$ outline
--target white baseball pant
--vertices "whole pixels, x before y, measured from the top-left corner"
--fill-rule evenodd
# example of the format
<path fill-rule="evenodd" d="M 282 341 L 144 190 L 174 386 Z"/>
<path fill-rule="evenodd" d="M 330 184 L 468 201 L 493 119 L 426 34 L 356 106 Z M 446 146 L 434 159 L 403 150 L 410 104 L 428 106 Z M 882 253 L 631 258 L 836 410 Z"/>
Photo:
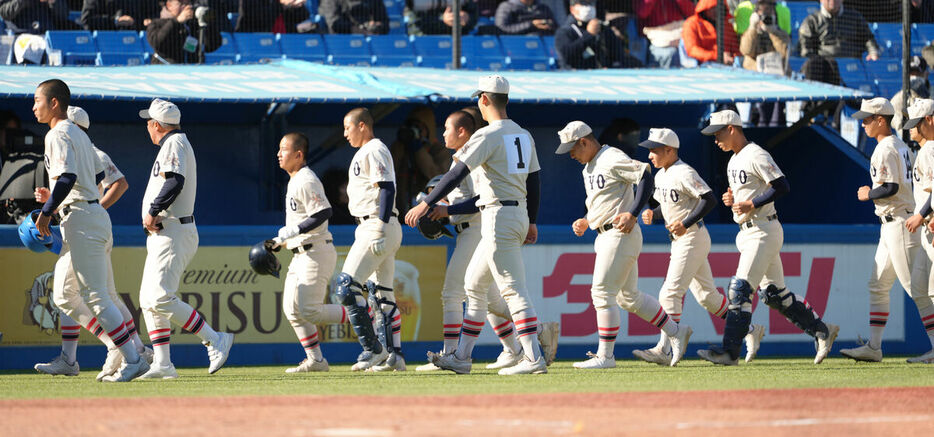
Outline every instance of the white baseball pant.
<path fill-rule="evenodd" d="M 146 242 L 147 252 L 141 283 L 140 302 L 150 332 L 171 328 L 171 322 L 183 328 L 189 320 L 193 309 L 176 295 L 184 271 L 197 252 L 199 237 L 195 223 L 182 224 L 176 219 L 166 219 L 162 221 L 163 229 L 156 233 L 149 235 Z"/>
<path fill-rule="evenodd" d="M 913 264 L 917 258 L 918 252 L 921 245 L 921 239 L 918 232 L 910 233 L 905 227 L 905 217 L 895 217 L 895 220 L 881 225 L 879 241 L 875 255 L 873 268 L 868 285 L 870 296 L 870 305 L 888 308 L 890 299 L 889 293 L 897 278 L 903 287 L 912 298 L 917 300 L 928 294 L 923 284 L 912 284 L 912 277 Z"/>
<path fill-rule="evenodd" d="M 659 301 L 666 313 L 673 315 L 680 315 L 683 310 L 683 298 L 688 288 L 692 292 L 697 302 L 711 314 L 718 314 L 727 311 L 723 295 L 718 292 L 714 282 L 710 265 L 707 257 L 711 248 L 711 241 L 707 228 L 694 225 L 686 233 L 674 239 L 671 244 L 671 256 L 665 280 L 659 294 Z"/>

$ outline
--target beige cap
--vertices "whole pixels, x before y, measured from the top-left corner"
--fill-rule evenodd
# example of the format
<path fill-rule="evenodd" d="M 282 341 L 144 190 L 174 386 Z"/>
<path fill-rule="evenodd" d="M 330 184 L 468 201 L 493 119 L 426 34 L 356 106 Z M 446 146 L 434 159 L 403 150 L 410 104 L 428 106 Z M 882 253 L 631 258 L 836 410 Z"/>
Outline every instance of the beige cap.
<path fill-rule="evenodd" d="M 649 130 L 649 135 L 647 140 L 640 143 L 639 146 L 651 149 L 664 146 L 667 146 L 675 148 L 679 148 L 680 142 L 678 137 L 673 130 L 666 128 L 653 128 Z"/>
<path fill-rule="evenodd" d="M 509 94 L 509 82 L 503 77 L 499 75 L 491 75 L 479 78 L 478 89 L 470 96 L 474 98 L 485 92 L 501 94 Z"/>
<path fill-rule="evenodd" d="M 592 129 L 585 123 L 581 121 L 572 121 L 566 125 L 563 129 L 558 132 L 559 139 L 561 143 L 555 153 L 558 154 L 564 154 L 570 151 L 578 140 L 593 133 Z"/>
<path fill-rule="evenodd" d="M 67 109 L 67 118 L 74 123 L 79 126 L 85 129 L 88 129 L 90 125 L 90 121 L 89 116 L 85 110 L 80 107 L 74 106 L 69 106 Z"/>
<path fill-rule="evenodd" d="M 734 126 L 743 126 L 739 114 L 732 110 L 724 110 L 711 114 L 710 118 L 709 125 L 700 132 L 705 135 L 712 135 L 727 126 L 733 125 Z"/>
<path fill-rule="evenodd" d="M 148 109 L 139 111 L 140 117 L 144 119 L 153 119 L 165 124 L 176 125 L 180 124 L 180 120 L 181 116 L 179 108 L 174 104 L 168 101 L 160 99 L 154 99 Z"/>
<path fill-rule="evenodd" d="M 862 101 L 859 111 L 853 114 L 852 118 L 859 120 L 864 119 L 872 115 L 887 115 L 894 116 L 895 111 L 893 106 L 888 99 L 881 97 L 871 99 Z"/>
<path fill-rule="evenodd" d="M 908 119 L 904 124 L 904 129 L 911 129 L 918 125 L 921 120 L 925 117 L 934 115 L 934 100 L 930 99 L 917 99 L 908 107 Z"/>

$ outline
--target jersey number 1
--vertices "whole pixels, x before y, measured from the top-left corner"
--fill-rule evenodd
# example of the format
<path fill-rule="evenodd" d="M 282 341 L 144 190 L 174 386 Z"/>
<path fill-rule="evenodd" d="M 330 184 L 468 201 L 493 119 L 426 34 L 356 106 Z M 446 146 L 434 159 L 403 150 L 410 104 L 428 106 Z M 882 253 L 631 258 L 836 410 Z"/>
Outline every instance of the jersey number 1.
<path fill-rule="evenodd" d="M 529 172 L 527 160 L 531 156 L 532 150 L 531 145 L 531 141 L 528 135 L 524 134 L 516 135 L 504 135 L 504 143 L 506 146 L 508 170 L 510 174 L 520 174 Z"/>

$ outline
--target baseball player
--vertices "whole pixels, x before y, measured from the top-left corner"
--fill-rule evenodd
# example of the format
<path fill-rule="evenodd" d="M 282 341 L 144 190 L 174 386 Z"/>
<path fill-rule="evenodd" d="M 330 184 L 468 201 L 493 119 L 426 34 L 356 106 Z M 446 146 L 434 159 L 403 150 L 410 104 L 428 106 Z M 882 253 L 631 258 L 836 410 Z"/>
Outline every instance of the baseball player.
<path fill-rule="evenodd" d="M 407 370 L 401 348 L 401 315 L 396 304 L 392 287 L 395 268 L 395 255 L 401 244 L 402 235 L 395 203 L 395 176 L 392 158 L 388 147 L 373 134 L 374 120 L 367 108 L 355 108 L 347 113 L 343 119 L 344 135 L 352 147 L 357 149 L 349 168 L 347 191 L 350 212 L 356 219 L 355 240 L 348 253 L 339 276 L 336 294 L 342 304 L 364 350 L 350 370 L 399 371 Z M 368 306 L 362 293 L 368 278 L 375 286 L 371 290 L 389 326 L 379 328 L 390 331 L 384 333 L 388 347 L 382 346 L 374 330 Z"/>
<path fill-rule="evenodd" d="M 233 334 L 216 332 L 199 313 L 177 296 L 181 275 L 197 251 L 199 239 L 193 215 L 197 182 L 195 155 L 186 135 L 180 131 L 180 110 L 174 103 L 155 98 L 148 108 L 139 112 L 140 117 L 147 120 L 147 129 L 152 143 L 159 147 L 143 199 L 141 210 L 143 226 L 148 235 L 146 243 L 147 253 L 140 289 L 140 302 L 155 354 L 151 369 L 140 377 L 146 379 L 171 379 L 179 377 L 170 357 L 170 337 L 173 324 L 198 336 L 206 347 L 210 363 L 208 372 L 212 374 L 221 368 L 227 360 L 233 341 Z"/>
<path fill-rule="evenodd" d="M 910 152 L 906 144 L 893 133 L 891 123 L 896 110 L 886 98 L 875 98 L 862 101 L 860 110 L 852 116 L 860 120 L 867 135 L 879 141 L 870 159 L 870 174 L 873 187 L 863 186 L 858 189 L 857 196 L 860 201 L 872 200 L 881 224 L 880 237 L 868 286 L 870 303 L 869 311 L 870 338 L 868 343 L 855 348 L 840 350 L 841 354 L 858 361 L 878 362 L 882 360 L 881 341 L 889 312 L 889 294 L 896 277 L 915 302 L 922 320 L 929 324 L 934 318 L 934 302 L 928 294 L 927 281 L 918 278 L 912 279 L 914 263 L 918 261 L 918 250 L 921 245 L 921 236 L 915 232 L 930 209 L 919 211 L 920 220 L 911 218 L 914 210 L 914 200 L 912 194 L 912 168 Z M 918 159 L 922 167 L 927 165 L 923 150 Z M 923 187 L 919 197 L 923 197 Z"/>
<path fill-rule="evenodd" d="M 289 133 L 281 139 L 277 155 L 279 166 L 290 175 L 285 201 L 286 225 L 279 230 L 277 238 L 273 240 L 271 246 L 276 250 L 281 244 L 294 253 L 285 281 L 283 301 L 283 310 L 306 353 L 306 357 L 298 366 L 286 369 L 286 373 L 329 371 L 329 364 L 322 354 L 316 324 L 346 323 L 346 310 L 341 305 L 324 304 L 328 283 L 336 266 L 337 255 L 331 234 L 328 230 L 328 220 L 333 214 L 321 182 L 316 175 L 306 164 L 309 142 L 307 137 L 300 133 Z"/>
<path fill-rule="evenodd" d="M 934 179 L 934 147 L 929 142 L 928 138 L 934 139 L 934 99 L 916 99 L 908 109 L 908 120 L 905 124 L 910 130 L 911 139 L 919 143 L 921 147 L 916 158 L 912 174 L 914 178 L 914 191 L 916 214 L 906 221 L 906 226 L 911 232 L 924 225 L 921 236 L 921 246 L 927 256 L 918 256 L 912 274 L 912 283 L 920 286 L 926 283 L 928 296 L 931 296 L 934 285 L 934 276 L 932 276 L 932 260 L 934 260 L 934 227 L 930 221 L 932 179 Z M 909 363 L 934 363 L 934 315 L 929 315 L 922 321 L 932 344 L 932 350 L 920 356 L 907 359 Z"/>
<path fill-rule="evenodd" d="M 447 267 L 443 288 L 441 293 L 443 317 L 443 346 L 441 354 L 450 354 L 455 352 L 464 320 L 463 311 L 463 304 L 466 298 L 464 287 L 466 268 L 480 241 L 481 235 L 481 219 L 476 203 L 475 178 L 472 174 L 466 178 L 431 211 L 428 216 L 434 221 L 448 217 L 457 234 L 455 247 Z M 516 336 L 512 321 L 508 318 L 509 311 L 504 299 L 495 287 L 490 287 L 488 294 L 488 307 L 487 320 L 494 329 L 504 348 L 495 362 L 485 366 L 489 369 L 497 369 L 514 366 L 521 360 L 522 350 Z M 447 118 L 444 125 L 443 139 L 447 148 L 456 152 L 464 146 L 476 130 L 472 115 L 463 111 L 456 111 Z M 416 371 L 442 370 L 431 362 L 416 368 Z"/>
<path fill-rule="evenodd" d="M 572 121 L 558 133 L 560 144 L 555 154 L 567 154 L 585 166 L 582 172 L 586 195 L 587 216 L 573 221 L 572 230 L 579 238 L 589 228 L 598 232 L 594 245 L 596 255 L 591 294 L 596 313 L 599 340 L 597 354 L 589 353 L 590 359 L 572 364 L 577 369 L 599 369 L 616 367 L 614 348 L 620 324 L 620 314 L 616 304 L 659 328 L 669 337 L 672 353 L 669 364 L 674 367 L 682 358 L 692 332 L 690 326 L 681 326 L 666 314 L 657 300 L 637 289 L 638 270 L 637 262 L 642 246 L 642 235 L 636 218 L 653 192 L 653 179 L 648 165 L 632 159 L 621 150 L 599 143 L 588 125 L 580 121 Z"/>
<path fill-rule="evenodd" d="M 475 188 L 480 197 L 477 203 L 481 212 L 481 239 L 464 275 L 467 305 L 459 343 L 455 353 L 444 355 L 428 352 L 429 361 L 441 368 L 459 373 L 469 373 L 472 366 L 472 350 L 483 326 L 488 307 L 487 292 L 494 281 L 506 302 L 523 350 L 522 360 L 514 366 L 499 369 L 499 375 L 547 373 L 547 365 L 538 343 L 538 320 L 528 295 L 521 252 L 521 244 L 533 244 L 537 239 L 536 221 L 540 198 L 539 165 L 532 135 L 506 116 L 506 106 L 508 101 L 509 83 L 503 76 L 491 75 L 479 79 L 479 87 L 472 97 L 479 97 L 478 106 L 483 117 L 490 125 L 476 131 L 454 156 L 456 163 L 427 197 L 406 214 L 406 223 L 414 227 L 420 218 L 472 173 L 476 172 Z"/>
<path fill-rule="evenodd" d="M 668 230 L 671 243 L 671 256 L 665 281 L 659 293 L 659 300 L 663 309 L 675 322 L 680 323 L 684 295 L 689 287 L 699 305 L 715 316 L 725 318 L 728 306 L 726 297 L 717 291 L 707 257 L 711 247 L 710 237 L 702 219 L 716 206 L 716 199 L 711 189 L 692 167 L 677 157 L 681 142 L 673 130 L 664 129 L 650 129 L 648 139 L 639 145 L 649 149 L 649 159 L 654 167 L 659 169 L 654 178 L 654 195 L 649 200 L 650 209 L 646 209 L 642 215 L 643 223 L 650 226 L 654 220 L 662 220 Z M 647 350 L 634 350 L 633 354 L 644 361 L 666 365 L 671 362 L 670 347 L 667 335 L 661 335 L 659 342 L 655 347 Z M 745 338 L 747 347 L 746 362 L 751 362 L 757 351 L 765 332 L 764 326 L 753 324 Z"/>
<path fill-rule="evenodd" d="M 104 331 L 78 293 L 77 282 L 71 264 L 71 252 L 63 252 L 56 264 L 52 299 L 62 311 L 59 322 L 62 339 L 62 354 L 48 363 L 38 363 L 33 367 L 39 372 L 54 375 L 59 374 L 73 376 L 78 374 L 80 367 L 76 360 L 78 333 L 82 325 L 108 346 L 108 354 L 101 372 L 97 376 L 98 381 L 116 372 L 122 364 L 122 355 Z M 102 163 L 104 170 L 103 180 L 98 184 L 101 206 L 107 209 L 121 197 L 128 187 L 125 177 L 113 163 L 109 156 L 92 144 L 93 149 Z M 108 289 L 111 299 L 120 311 L 131 340 L 139 353 L 151 363 L 153 352 L 144 346 L 138 334 L 133 317 L 123 301 L 117 294 L 113 282 L 108 280 Z M 90 123 L 88 113 L 79 107 L 69 106 L 67 110 L 67 118 L 87 133 Z M 36 200 L 42 204 L 46 201 L 50 193 L 47 188 L 41 187 L 36 189 Z"/>
<path fill-rule="evenodd" d="M 758 285 L 758 293 L 763 303 L 778 311 L 796 326 L 816 339 L 816 354 L 814 363 L 819 364 L 826 358 L 839 331 L 839 325 L 825 324 L 803 298 L 786 289 L 780 255 L 783 239 L 783 229 L 778 219 L 774 201 L 791 190 L 789 184 L 769 153 L 745 137 L 739 115 L 730 109 L 711 114 L 709 125 L 701 131 L 705 135 L 712 135 L 721 150 L 732 153 L 727 169 L 729 188 L 722 198 L 725 205 L 732 208 L 734 220 L 739 226 L 736 243 L 740 256 L 736 274 L 731 280 L 728 294 L 729 304 L 722 345 L 698 351 L 699 356 L 716 364 L 729 365 L 737 364 L 743 338 L 749 333 L 752 313 L 751 296 L 754 284 Z"/>
<path fill-rule="evenodd" d="M 147 371 L 150 365 L 141 356 L 130 338 L 124 318 L 111 298 L 114 293 L 112 268 L 110 262 L 110 250 L 112 246 L 112 233 L 109 215 L 100 204 L 97 184 L 105 171 L 87 135 L 67 118 L 67 108 L 70 102 L 70 90 L 62 80 L 52 79 L 40 83 L 35 94 L 33 111 L 39 123 L 48 124 L 51 128 L 45 138 L 45 159 L 51 190 L 36 221 L 36 226 L 41 236 L 51 235 L 49 225 L 52 214 L 58 210 L 62 216 L 60 226 L 63 242 L 60 254 L 69 257 L 74 280 L 73 286 L 91 313 L 123 356 L 123 365 L 113 374 L 102 379 L 109 382 L 127 382 Z M 67 259 L 58 273 L 67 270 Z M 66 275 L 61 274 L 63 283 Z"/>

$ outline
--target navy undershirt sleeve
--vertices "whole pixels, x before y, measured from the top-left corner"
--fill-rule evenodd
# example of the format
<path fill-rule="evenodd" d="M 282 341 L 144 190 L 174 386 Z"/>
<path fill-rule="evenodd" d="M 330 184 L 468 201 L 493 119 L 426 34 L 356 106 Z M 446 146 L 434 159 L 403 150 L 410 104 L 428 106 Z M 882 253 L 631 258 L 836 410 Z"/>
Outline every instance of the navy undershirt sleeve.
<path fill-rule="evenodd" d="M 299 232 L 304 233 L 308 232 L 316 228 L 332 216 L 332 208 L 326 208 L 310 216 L 298 224 Z"/>
<path fill-rule="evenodd" d="M 530 224 L 536 224 L 540 203 L 540 170 L 529 174 L 526 181 L 527 195 L 527 205 L 529 221 Z"/>
<path fill-rule="evenodd" d="M 101 173 L 97 173 L 95 177 L 95 183 L 96 185 L 101 183 L 104 180 L 105 176 L 105 172 L 99 172 Z"/>
<path fill-rule="evenodd" d="M 660 203 L 656 201 L 654 197 L 650 197 L 648 202 L 648 206 L 651 210 L 653 214 L 653 222 L 658 221 L 665 221 L 661 210 Z"/>
<path fill-rule="evenodd" d="M 932 202 L 932 197 L 933 196 L 929 195 L 926 201 L 923 205 L 918 212 L 922 217 L 927 217 L 932 211 L 931 200 Z"/>
<path fill-rule="evenodd" d="M 458 215 L 471 214 L 479 212 L 479 207 L 475 204 L 479 199 L 479 195 L 473 197 L 457 203 L 448 206 L 448 215 Z"/>
<path fill-rule="evenodd" d="M 636 217 L 647 203 L 654 190 L 654 179 L 650 171 L 647 169 L 643 174 L 641 179 L 637 186 L 635 194 L 635 201 L 629 212 Z"/>
<path fill-rule="evenodd" d="M 699 221 L 710 212 L 711 212 L 716 205 L 716 199 L 713 192 L 707 192 L 700 198 L 698 203 L 692 210 L 685 219 L 682 220 L 682 223 L 685 228 L 688 228 Z"/>
<path fill-rule="evenodd" d="M 871 190 L 870 191 L 868 196 L 870 200 L 873 200 L 885 198 L 892 196 L 896 194 L 898 190 L 898 183 L 884 183 L 877 187 Z"/>
<path fill-rule="evenodd" d="M 157 196 L 151 204 L 149 211 L 149 215 L 154 217 L 169 207 L 175 200 L 183 188 L 185 179 L 182 175 L 171 172 L 164 173 L 165 181 L 162 188 Z"/>
<path fill-rule="evenodd" d="M 447 172 L 427 196 L 422 200 L 429 206 L 433 206 L 439 201 L 445 197 L 459 185 L 463 179 L 469 175 L 470 169 L 462 162 L 457 162 L 453 168 Z"/>
<path fill-rule="evenodd" d="M 389 181 L 377 182 L 379 189 L 379 219 L 385 223 L 388 223 L 391 217 L 393 204 L 395 196 L 395 184 Z"/>
<path fill-rule="evenodd" d="M 754 208 L 758 208 L 768 203 L 773 202 L 779 198 L 790 192 L 790 186 L 784 176 L 781 177 L 769 182 L 770 186 L 766 191 L 752 200 Z"/>
<path fill-rule="evenodd" d="M 72 173 L 63 173 L 58 178 L 47 201 L 43 206 L 41 210 L 42 214 L 50 217 L 58 207 L 65 199 L 74 186 L 77 180 L 76 174 Z"/>

